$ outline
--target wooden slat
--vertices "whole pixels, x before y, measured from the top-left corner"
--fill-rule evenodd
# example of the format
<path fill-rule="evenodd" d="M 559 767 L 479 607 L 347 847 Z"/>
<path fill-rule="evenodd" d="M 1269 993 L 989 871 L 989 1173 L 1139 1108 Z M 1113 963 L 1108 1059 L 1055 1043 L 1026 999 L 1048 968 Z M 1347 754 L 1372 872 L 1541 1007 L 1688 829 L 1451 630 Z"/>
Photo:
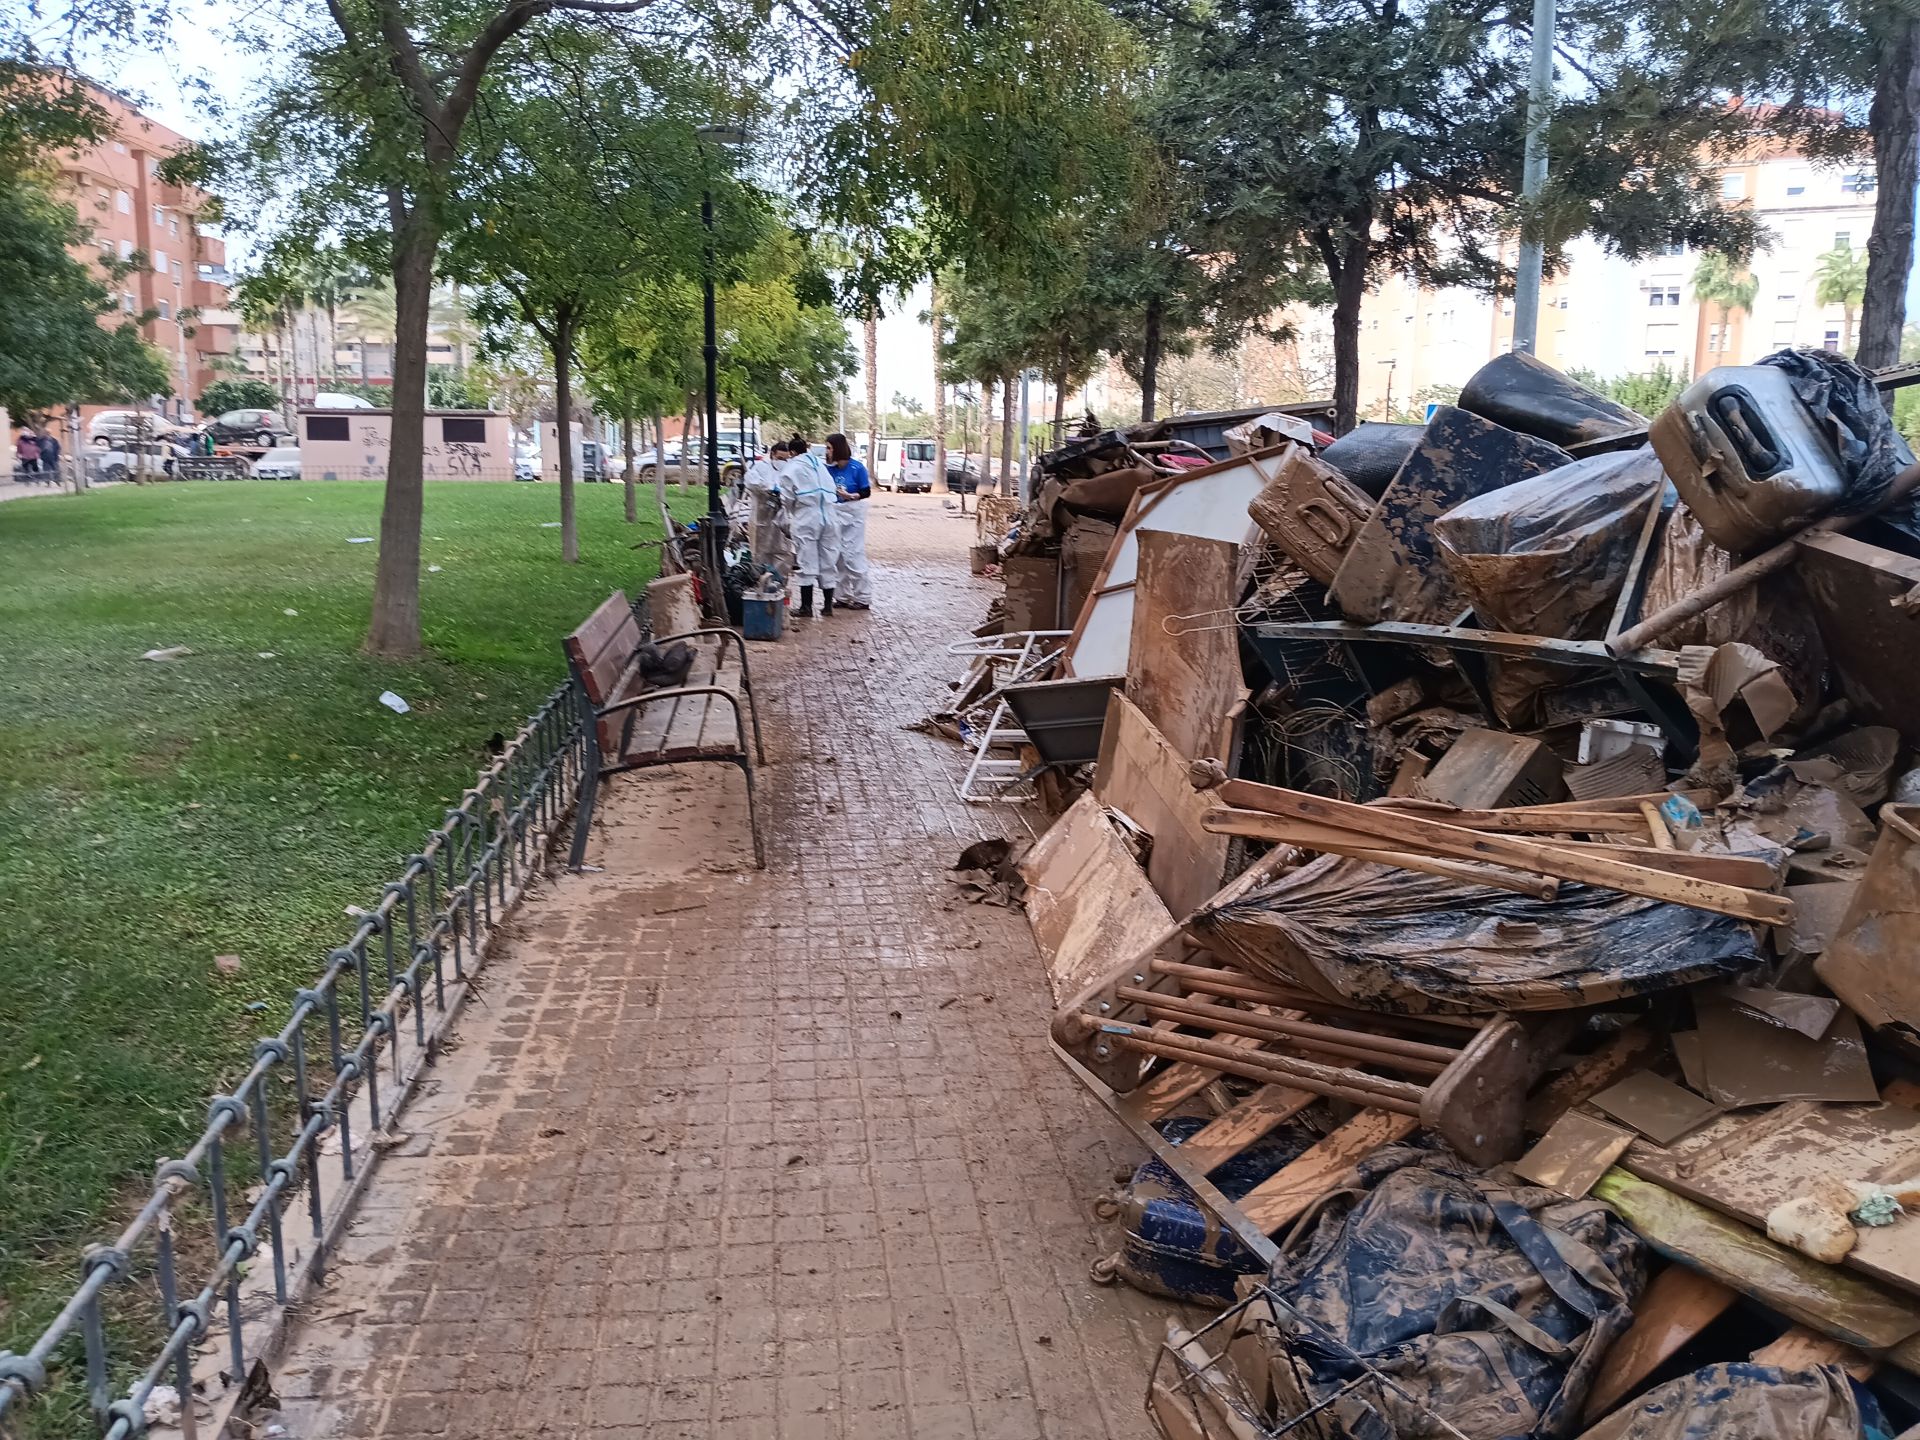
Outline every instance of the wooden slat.
<path fill-rule="evenodd" d="M 1790 923 L 1793 905 L 1785 897 L 1673 874 L 1570 848 L 1543 844 L 1517 836 L 1479 832 L 1417 816 L 1234 779 L 1217 791 L 1226 804 L 1246 808 L 1212 810 L 1202 816 L 1202 826 L 1211 833 L 1284 838 L 1285 822 L 1305 820 L 1377 835 L 1400 849 L 1420 849 L 1457 859 L 1486 861 L 1570 881 L 1603 886 L 1659 900 L 1774 925 Z"/>
<path fill-rule="evenodd" d="M 640 638 L 639 628 L 624 593 L 615 591 L 565 640 L 568 655 L 580 669 L 588 697 L 595 705 L 605 705 L 615 693 L 629 659 Z"/>
<path fill-rule="evenodd" d="M 1318 1097 L 1312 1093 L 1279 1085 L 1265 1085 L 1181 1144 L 1180 1151 L 1202 1170 L 1209 1171 L 1232 1158 L 1313 1103 Z"/>
<path fill-rule="evenodd" d="M 1642 1025 L 1633 1024 L 1611 1036 L 1600 1047 L 1542 1085 L 1529 1101 L 1525 1118 L 1527 1131 L 1544 1134 L 1564 1113 L 1643 1066 L 1654 1047 L 1654 1034 Z"/>
<path fill-rule="evenodd" d="M 1129 1093 L 1119 1104 L 1134 1118 L 1142 1122 L 1150 1122 L 1165 1116 L 1217 1079 L 1221 1072 L 1185 1062 L 1177 1062 L 1163 1068 L 1150 1080 Z M 1254 1037 L 1221 1036 L 1220 1043 L 1238 1048 L 1258 1049 L 1262 1042 Z"/>
<path fill-rule="evenodd" d="M 1251 1223 L 1270 1236 L 1289 1224 L 1337 1187 L 1358 1161 L 1379 1147 L 1402 1140 L 1419 1128 L 1416 1118 L 1372 1110 L 1361 1112 L 1242 1198 L 1238 1208 Z"/>
<path fill-rule="evenodd" d="M 1859 1380 L 1869 1379 L 1877 1363 L 1863 1352 L 1832 1337 L 1819 1334 L 1803 1327 L 1794 1326 L 1768 1345 L 1751 1353 L 1754 1363 L 1793 1370 L 1825 1365 L 1838 1365 Z"/>
<path fill-rule="evenodd" d="M 1658 1273 L 1634 1307 L 1634 1323 L 1608 1351 L 1587 1397 L 1585 1416 L 1590 1425 L 1637 1391 L 1651 1375 L 1735 1303 L 1738 1292 L 1716 1280 L 1676 1263 Z"/>

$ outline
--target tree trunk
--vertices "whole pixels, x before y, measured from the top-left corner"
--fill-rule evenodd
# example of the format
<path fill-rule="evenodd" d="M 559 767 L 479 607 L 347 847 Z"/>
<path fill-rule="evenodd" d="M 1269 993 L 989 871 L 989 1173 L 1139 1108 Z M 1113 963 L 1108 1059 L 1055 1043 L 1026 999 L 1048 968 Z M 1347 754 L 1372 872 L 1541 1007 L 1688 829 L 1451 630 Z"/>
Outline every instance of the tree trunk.
<path fill-rule="evenodd" d="M 1055 378 L 1055 392 L 1052 425 L 1051 443 L 1055 447 L 1063 445 L 1065 440 L 1064 423 L 1064 412 L 1066 399 L 1067 381 L 1066 375 L 1064 371 Z"/>
<path fill-rule="evenodd" d="M 877 304 L 868 302 L 864 324 L 864 358 L 868 420 L 868 437 L 864 462 L 870 474 L 877 468 L 877 452 L 878 438 L 882 428 L 878 406 L 879 389 L 877 371 L 877 330 L 879 311 Z"/>
<path fill-rule="evenodd" d="M 992 385 L 988 382 L 982 382 L 982 404 L 983 467 L 980 484 L 982 489 L 993 480 L 993 465 L 994 455 L 991 416 Z"/>
<path fill-rule="evenodd" d="M 1002 406 L 1002 455 L 997 493 L 1005 495 L 1012 493 L 1010 489 L 1014 443 L 1015 407 L 1016 401 L 1014 380 L 1009 378 L 1003 381 Z"/>
<path fill-rule="evenodd" d="M 1355 427 L 1358 419 L 1359 339 L 1365 272 L 1363 266 L 1343 266 L 1335 285 L 1335 304 L 1332 316 L 1334 372 L 1334 424 L 1337 435 L 1345 435 Z"/>
<path fill-rule="evenodd" d="M 362 387 L 370 386 L 370 372 L 367 329 L 364 325 L 357 326 L 360 376 Z"/>
<path fill-rule="evenodd" d="M 389 659 L 416 658 L 422 651 L 419 587 L 424 457 L 425 390 L 428 317 L 433 266 L 440 236 L 435 225 L 416 214 L 394 232 L 392 270 L 395 292 L 396 321 L 393 346 L 390 455 L 382 511 L 379 551 L 370 628 L 364 647 L 368 653 Z"/>
<path fill-rule="evenodd" d="M 1843 305 L 1843 328 L 1841 354 L 1851 354 L 1855 347 L 1856 323 L 1857 310 L 1853 305 Z"/>
<path fill-rule="evenodd" d="M 665 447 L 664 418 L 657 408 L 652 415 L 656 460 L 654 468 L 654 486 L 659 507 L 663 515 L 666 510 L 667 501 L 664 454 Z"/>
<path fill-rule="evenodd" d="M 579 552 L 575 498 L 574 452 L 572 446 L 572 382 L 571 369 L 574 319 L 570 308 L 562 305 L 555 314 L 553 351 L 555 366 L 562 558 L 564 563 L 578 564 Z"/>
<path fill-rule="evenodd" d="M 1161 354 L 1162 338 L 1163 303 L 1159 297 L 1148 300 L 1143 327 L 1141 381 L 1141 421 L 1153 421 L 1156 417 L 1158 374 Z"/>
<path fill-rule="evenodd" d="M 624 518 L 629 523 L 637 523 L 636 455 L 635 432 L 635 422 L 628 406 L 623 406 L 621 421 L 623 452 L 625 457 L 624 472 Z"/>
<path fill-rule="evenodd" d="M 1867 245 L 1868 262 L 1866 281 L 1860 312 L 1858 363 L 1867 368 L 1886 367 L 1898 361 L 1905 318 L 1905 292 L 1914 257 L 1915 190 L 1920 181 L 1920 18 L 1902 14 L 1898 7 L 1883 7 L 1881 14 L 1893 30 L 1881 43 L 1870 121 L 1877 180 L 1874 222 Z"/>
<path fill-rule="evenodd" d="M 933 399 L 934 461 L 931 481 L 933 493 L 948 493 L 946 470 L 946 436 L 947 414 L 945 385 L 943 378 L 943 319 L 940 308 L 940 298 L 937 276 L 930 286 L 930 314 L 935 387 Z"/>

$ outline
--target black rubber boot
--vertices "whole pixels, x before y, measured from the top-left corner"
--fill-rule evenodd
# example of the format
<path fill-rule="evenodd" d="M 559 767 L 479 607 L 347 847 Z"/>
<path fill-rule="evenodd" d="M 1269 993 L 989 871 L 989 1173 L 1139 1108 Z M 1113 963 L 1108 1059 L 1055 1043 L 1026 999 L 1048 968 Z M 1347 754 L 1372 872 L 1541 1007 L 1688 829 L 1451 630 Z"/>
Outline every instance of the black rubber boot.
<path fill-rule="evenodd" d="M 795 613 L 798 618 L 813 618 L 813 593 L 814 587 L 810 585 L 802 585 L 800 589 L 801 601 L 799 609 Z"/>
<path fill-rule="evenodd" d="M 823 618 L 833 615 L 835 608 L 834 589 L 830 587 L 822 587 L 823 603 L 821 613 Z"/>

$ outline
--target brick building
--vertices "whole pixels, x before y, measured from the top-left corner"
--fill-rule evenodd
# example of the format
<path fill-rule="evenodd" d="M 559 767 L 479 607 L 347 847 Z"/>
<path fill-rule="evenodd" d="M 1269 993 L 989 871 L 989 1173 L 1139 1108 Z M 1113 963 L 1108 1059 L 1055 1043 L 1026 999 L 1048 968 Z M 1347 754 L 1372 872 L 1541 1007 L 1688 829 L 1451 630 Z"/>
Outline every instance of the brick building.
<path fill-rule="evenodd" d="M 109 137 L 82 151 L 62 153 L 56 160 L 64 195 L 92 231 L 93 245 L 74 251 L 78 259 L 141 260 L 137 268 L 123 276 L 105 278 L 122 315 L 149 314 L 141 333 L 167 358 L 174 393 L 161 408 L 180 419 L 192 418 L 194 398 L 222 371 L 218 363 L 235 352 L 239 323 L 230 307 L 224 243 L 197 223 L 210 197 L 193 187 L 168 184 L 158 174 L 160 163 L 186 143 L 183 137 L 143 115 L 119 94 L 95 85 L 91 93 L 113 119 Z"/>

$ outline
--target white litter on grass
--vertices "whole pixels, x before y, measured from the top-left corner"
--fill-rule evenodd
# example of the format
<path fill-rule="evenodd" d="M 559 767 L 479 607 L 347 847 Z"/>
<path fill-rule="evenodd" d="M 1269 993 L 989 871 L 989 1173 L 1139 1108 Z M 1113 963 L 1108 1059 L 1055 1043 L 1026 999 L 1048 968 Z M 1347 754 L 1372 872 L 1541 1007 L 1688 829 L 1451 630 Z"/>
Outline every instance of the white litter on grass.
<path fill-rule="evenodd" d="M 436 564 L 427 566 L 428 573 L 441 573 L 443 567 Z"/>
<path fill-rule="evenodd" d="M 406 701 L 395 692 L 388 690 L 381 692 L 378 698 L 379 702 L 397 714 L 404 714 L 409 713 L 410 707 Z"/>
<path fill-rule="evenodd" d="M 348 537 L 347 543 L 352 544 L 357 544 L 374 543 L 374 537 Z"/>
<path fill-rule="evenodd" d="M 256 652 L 256 657 L 263 660 L 269 660 L 277 658 L 276 652 Z"/>
<path fill-rule="evenodd" d="M 141 658 L 151 661 L 165 662 L 188 656 L 194 653 L 188 646 L 174 646 L 161 649 L 153 649 L 143 653 Z"/>
<path fill-rule="evenodd" d="M 291 617 L 298 616 L 299 612 L 295 609 L 291 608 L 285 608 L 282 613 L 287 616 Z"/>
<path fill-rule="evenodd" d="M 556 521 L 554 522 L 542 522 L 541 528 L 560 528 L 562 522 Z"/>
<path fill-rule="evenodd" d="M 170 1385 L 156 1385 L 149 1393 L 144 1402 L 142 1412 L 146 1425 L 175 1426 L 181 1420 L 181 1403 L 179 1389 Z"/>

